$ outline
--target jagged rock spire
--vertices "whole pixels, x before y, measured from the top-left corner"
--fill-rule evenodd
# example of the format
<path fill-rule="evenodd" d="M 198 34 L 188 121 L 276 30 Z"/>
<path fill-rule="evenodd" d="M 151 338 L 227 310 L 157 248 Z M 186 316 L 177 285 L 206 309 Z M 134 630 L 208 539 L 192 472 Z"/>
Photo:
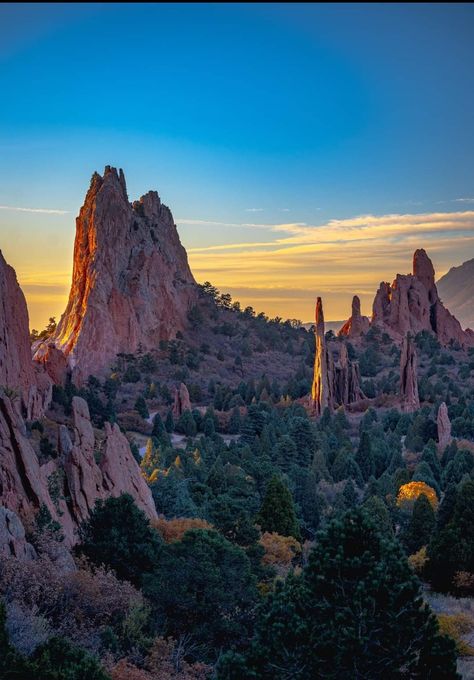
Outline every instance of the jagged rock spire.
<path fill-rule="evenodd" d="M 411 335 L 407 334 L 403 340 L 401 351 L 400 364 L 400 397 L 402 410 L 406 412 L 413 412 L 420 408 L 417 378 L 417 358 L 415 345 Z"/>
<path fill-rule="evenodd" d="M 325 329 L 323 307 L 321 297 L 317 297 L 315 316 L 315 322 L 316 326 L 315 331 L 316 349 L 313 381 L 312 390 L 312 399 L 315 411 L 318 416 L 322 414 L 326 407 L 333 408 L 333 403 L 332 384 L 333 380 L 332 359 L 328 351 L 325 338 Z"/>

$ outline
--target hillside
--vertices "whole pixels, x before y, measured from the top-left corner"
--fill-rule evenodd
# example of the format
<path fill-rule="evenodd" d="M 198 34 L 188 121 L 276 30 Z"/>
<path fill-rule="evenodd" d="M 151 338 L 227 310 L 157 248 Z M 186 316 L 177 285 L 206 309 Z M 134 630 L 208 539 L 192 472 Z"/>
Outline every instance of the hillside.
<path fill-rule="evenodd" d="M 459 320 L 464 328 L 474 328 L 474 258 L 473 258 L 456 267 L 452 267 L 437 283 L 439 293 L 444 303 Z"/>

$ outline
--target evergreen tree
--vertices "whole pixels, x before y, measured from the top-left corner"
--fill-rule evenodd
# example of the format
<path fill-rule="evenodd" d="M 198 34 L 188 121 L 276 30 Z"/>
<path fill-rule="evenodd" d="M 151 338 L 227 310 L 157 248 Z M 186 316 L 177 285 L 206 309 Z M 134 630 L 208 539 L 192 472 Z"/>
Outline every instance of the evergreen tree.
<path fill-rule="evenodd" d="M 97 565 L 103 564 L 114 570 L 118 577 L 137 585 L 141 583 L 143 573 L 151 570 L 157 561 L 161 545 L 161 541 L 157 532 L 151 528 L 147 517 L 135 504 L 133 498 L 128 494 L 123 494 L 118 497 L 109 497 L 104 501 L 98 499 L 87 521 L 82 524 L 80 528 L 81 543 L 77 546 L 76 551 L 84 555 L 92 562 Z"/>
<path fill-rule="evenodd" d="M 171 409 L 169 409 L 165 420 L 165 428 L 167 433 L 171 434 L 174 430 L 174 423 L 173 414 Z"/>
<path fill-rule="evenodd" d="M 358 449 L 355 458 L 355 460 L 359 467 L 363 477 L 364 481 L 368 481 L 369 478 L 375 474 L 375 462 L 372 450 L 370 435 L 365 429 L 361 435 Z"/>
<path fill-rule="evenodd" d="M 196 435 L 197 429 L 196 424 L 191 412 L 189 410 L 185 410 L 181 415 L 176 425 L 176 431 L 180 432 L 188 437 L 192 437 Z"/>
<path fill-rule="evenodd" d="M 402 534 L 402 541 L 406 549 L 408 555 L 414 554 L 422 547 L 428 545 L 432 535 L 436 523 L 435 516 L 432 506 L 425 494 L 420 494 L 415 501 L 410 521 L 406 529 Z"/>
<path fill-rule="evenodd" d="M 397 543 L 383 536 L 363 510 L 357 509 L 331 522 L 319 536 L 302 576 L 291 576 L 266 599 L 258 615 L 255 637 L 249 652 L 225 655 L 218 665 L 217 676 L 219 680 L 229 680 L 241 677 L 263 680 L 337 680 L 341 678 L 370 679 L 407 677 L 428 680 L 457 680 L 455 648 L 453 641 L 439 634 L 436 620 L 422 600 L 419 584 Z"/>
<path fill-rule="evenodd" d="M 257 523 L 260 525 L 263 532 L 275 532 L 283 536 L 292 536 L 298 540 L 301 539 L 292 496 L 287 487 L 279 477 L 273 476 L 268 484 L 261 508 L 256 518 Z"/>
<path fill-rule="evenodd" d="M 161 417 L 159 413 L 156 413 L 153 419 L 153 422 L 152 437 L 160 438 L 161 435 L 166 431 L 165 428 L 164 424 Z"/>
<path fill-rule="evenodd" d="M 474 573 L 474 481 L 467 481 L 462 486 L 458 493 L 452 518 L 443 529 L 436 534 L 428 547 L 428 553 L 427 575 L 436 590 L 456 592 L 455 576 L 457 572 L 463 572 Z M 470 592 L 474 590 L 471 585 Z"/>
<path fill-rule="evenodd" d="M 135 409 L 139 414 L 145 420 L 149 418 L 149 413 L 146 402 L 143 396 L 139 396 L 136 401 L 135 404 Z"/>

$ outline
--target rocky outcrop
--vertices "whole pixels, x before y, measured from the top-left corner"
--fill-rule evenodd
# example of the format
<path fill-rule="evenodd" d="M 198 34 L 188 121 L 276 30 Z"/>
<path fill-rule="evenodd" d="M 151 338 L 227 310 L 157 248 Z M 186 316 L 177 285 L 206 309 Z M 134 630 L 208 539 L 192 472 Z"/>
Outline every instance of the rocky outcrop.
<path fill-rule="evenodd" d="M 359 366 L 358 362 L 349 360 L 347 346 L 343 342 L 340 346 L 339 359 L 334 365 L 334 404 L 338 406 L 351 404 L 365 398 L 360 385 L 361 381 Z"/>
<path fill-rule="evenodd" d="M 103 453 L 99 466 L 102 474 L 102 485 L 106 495 L 118 496 L 122 493 L 130 493 L 137 504 L 151 520 L 157 517 L 156 511 L 150 488 L 147 485 L 139 467 L 132 455 L 129 442 L 120 430 L 117 424 L 105 423 L 105 430 L 106 435 Z"/>
<path fill-rule="evenodd" d="M 317 416 L 320 416 L 326 408 L 333 408 L 333 394 L 332 390 L 334 377 L 333 370 L 332 357 L 328 351 L 325 336 L 324 316 L 322 302 L 319 296 L 317 300 L 315 314 L 315 331 L 316 349 L 313 380 L 312 387 L 312 400 L 314 409 Z"/>
<path fill-rule="evenodd" d="M 341 328 L 338 333 L 339 336 L 346 336 L 350 338 L 357 338 L 364 334 L 369 330 L 370 324 L 368 317 L 361 315 L 361 305 L 359 297 L 355 295 L 352 301 L 352 312 L 350 317 Z"/>
<path fill-rule="evenodd" d="M 105 438 L 100 447 L 96 444 L 94 432 L 91 423 L 87 404 L 81 397 L 74 397 L 72 401 L 73 421 L 73 439 L 64 425 L 59 427 L 58 448 L 62 455 L 65 475 L 65 493 L 70 500 L 69 507 L 75 523 L 80 523 L 88 517 L 97 500 L 126 493 L 130 493 L 137 504 L 150 519 L 157 516 L 151 493 L 131 452 L 129 444 L 117 425 L 105 424 Z"/>
<path fill-rule="evenodd" d="M 51 401 L 51 382 L 41 370 L 36 370 L 31 359 L 29 335 L 29 322 L 26 301 L 17 280 L 14 269 L 8 265 L 0 250 L 0 387 L 6 391 L 18 407 L 23 416 L 30 420 L 40 417 Z"/>
<path fill-rule="evenodd" d="M 437 418 L 438 446 L 438 451 L 441 455 L 452 440 L 451 429 L 451 424 L 448 413 L 448 410 L 445 402 L 442 402 L 438 409 Z"/>
<path fill-rule="evenodd" d="M 417 378 L 417 360 L 415 344 L 411 335 L 407 334 L 404 338 L 402 344 L 400 362 L 400 399 L 402 412 L 413 412 L 420 408 Z"/>
<path fill-rule="evenodd" d="M 0 507 L 0 555 L 15 557 L 24 561 L 30 561 L 36 559 L 36 552 L 33 546 L 27 542 L 23 525 L 18 516 L 12 511 L 4 507 Z"/>
<path fill-rule="evenodd" d="M 90 374 L 99 374 L 108 369 L 119 352 L 133 353 L 140 347 L 144 350 L 156 349 L 160 340 L 173 338 L 186 325 L 188 309 L 197 297 L 197 287 L 188 265 L 186 252 L 181 244 L 170 210 L 162 204 L 156 191 L 151 191 L 132 204 L 128 200 L 123 172 L 107 166 L 103 176 L 95 173 L 76 222 L 72 284 L 66 309 L 51 340 L 65 355 L 75 383 L 82 384 Z"/>
<path fill-rule="evenodd" d="M 86 519 L 97 500 L 130 492 L 137 504 L 150 519 L 156 517 L 156 512 L 150 491 L 132 454 L 127 440 L 116 425 L 105 424 L 105 438 L 101 441 L 97 440 L 90 420 L 87 404 L 82 398 L 74 397 L 72 404 L 72 432 L 64 425 L 58 425 L 58 445 L 59 457 L 41 465 L 28 437 L 24 423 L 6 395 L 0 393 L 0 505 L 14 512 L 29 526 L 33 524 L 35 515 L 41 506 L 45 506 L 54 520 L 60 523 L 65 537 L 65 544 L 71 547 L 77 540 L 76 530 L 79 524 Z"/>
<path fill-rule="evenodd" d="M 44 370 L 51 379 L 54 384 L 59 385 L 64 385 L 68 372 L 68 366 L 66 358 L 62 351 L 57 348 L 54 343 L 49 340 L 42 341 L 40 340 L 33 344 L 32 349 L 34 360 L 38 365 L 42 366 Z"/>
<path fill-rule="evenodd" d="M 365 397 L 360 386 L 360 372 L 358 362 L 349 360 L 347 345 L 343 342 L 328 342 L 325 337 L 325 328 L 322 301 L 318 296 L 316 307 L 316 324 L 315 328 L 316 350 L 311 398 L 314 411 L 317 416 L 321 416 L 326 408 L 332 409 L 341 406 L 352 404 Z"/>
<path fill-rule="evenodd" d="M 173 403 L 172 410 L 173 417 L 176 421 L 181 416 L 184 411 L 188 410 L 190 411 L 192 407 L 191 406 L 190 398 L 188 389 L 184 383 L 180 383 L 179 387 L 174 386 L 172 390 Z"/>
<path fill-rule="evenodd" d="M 422 248 L 414 252 L 413 263 L 413 274 L 404 275 L 398 274 L 392 285 L 386 282 L 381 283 L 374 300 L 371 324 L 390 334 L 393 338 L 401 341 L 407 333 L 417 334 L 422 331 L 434 332 L 441 344 L 446 346 L 453 342 L 465 347 L 474 345 L 474 331 L 463 331 L 459 322 L 444 306 L 439 298 L 435 282 L 435 273 L 431 260 Z"/>

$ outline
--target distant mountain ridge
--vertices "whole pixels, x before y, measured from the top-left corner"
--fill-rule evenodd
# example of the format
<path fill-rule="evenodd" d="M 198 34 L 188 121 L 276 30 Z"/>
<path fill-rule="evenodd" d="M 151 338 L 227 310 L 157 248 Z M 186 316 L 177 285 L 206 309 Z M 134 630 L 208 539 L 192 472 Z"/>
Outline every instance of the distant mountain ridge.
<path fill-rule="evenodd" d="M 474 257 L 460 265 L 452 268 L 437 282 L 438 291 L 445 305 L 458 319 L 463 327 L 474 329 Z"/>

